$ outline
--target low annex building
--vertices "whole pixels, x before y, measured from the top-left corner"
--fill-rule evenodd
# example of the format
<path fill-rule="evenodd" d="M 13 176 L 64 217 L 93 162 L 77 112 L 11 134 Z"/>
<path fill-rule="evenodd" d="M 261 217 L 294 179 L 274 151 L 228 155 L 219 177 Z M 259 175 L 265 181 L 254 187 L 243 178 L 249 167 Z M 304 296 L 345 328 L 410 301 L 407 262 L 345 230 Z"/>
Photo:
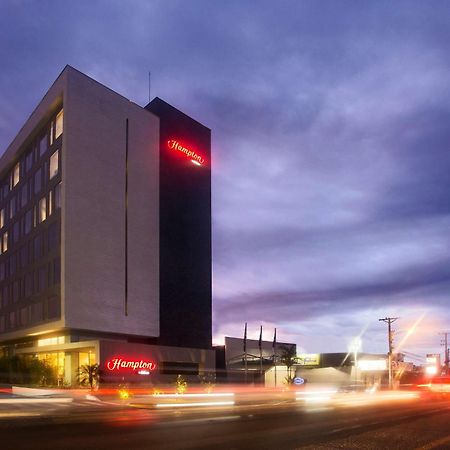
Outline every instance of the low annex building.
<path fill-rule="evenodd" d="M 215 365 L 211 337 L 211 130 L 157 97 L 143 108 L 68 65 L 57 78 L 0 159 L 0 355 L 23 355 L 47 361 L 56 371 L 59 383 L 74 384 L 80 365 L 98 363 L 106 380 L 125 377 L 136 379 L 145 375 L 161 379 L 179 373 L 194 375 L 213 370 Z"/>

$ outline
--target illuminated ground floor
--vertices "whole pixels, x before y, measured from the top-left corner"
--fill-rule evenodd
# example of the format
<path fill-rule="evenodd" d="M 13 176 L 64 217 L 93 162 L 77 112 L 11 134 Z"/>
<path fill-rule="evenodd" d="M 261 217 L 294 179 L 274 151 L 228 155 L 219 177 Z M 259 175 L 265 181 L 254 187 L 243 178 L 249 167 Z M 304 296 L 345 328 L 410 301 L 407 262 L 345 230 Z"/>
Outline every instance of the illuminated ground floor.
<path fill-rule="evenodd" d="M 63 334 L 49 337 L 45 336 L 34 340 L 26 340 L 0 345 L 4 355 L 15 355 L 27 358 L 35 358 L 43 362 L 52 369 L 52 380 L 48 383 L 60 386 L 75 386 L 79 384 L 80 375 L 83 371 L 83 366 L 91 366 L 98 363 L 101 383 L 110 384 L 133 383 L 161 384 L 172 383 L 179 374 L 190 380 L 196 380 L 205 375 L 215 372 L 215 355 L 214 350 L 163 346 L 151 344 L 129 342 L 123 338 L 111 338 L 81 339 L 74 334 Z"/>

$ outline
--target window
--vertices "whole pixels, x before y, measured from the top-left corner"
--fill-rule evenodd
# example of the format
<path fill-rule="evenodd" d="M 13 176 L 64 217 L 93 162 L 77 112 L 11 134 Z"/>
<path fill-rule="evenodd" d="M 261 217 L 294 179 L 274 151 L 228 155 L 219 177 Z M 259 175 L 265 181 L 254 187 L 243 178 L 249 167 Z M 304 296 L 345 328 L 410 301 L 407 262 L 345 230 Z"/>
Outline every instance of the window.
<path fill-rule="evenodd" d="M 41 235 L 37 235 L 34 240 L 34 259 L 35 261 L 39 259 L 42 255 L 42 240 Z"/>
<path fill-rule="evenodd" d="M 30 150 L 28 154 L 26 155 L 25 160 L 25 172 L 29 172 L 31 170 L 33 163 L 33 150 Z"/>
<path fill-rule="evenodd" d="M 50 158 L 49 173 L 49 179 L 51 179 L 58 174 L 58 169 L 59 169 L 58 165 L 58 161 L 59 151 L 57 150 L 52 154 Z"/>
<path fill-rule="evenodd" d="M 39 204 L 38 215 L 38 219 L 39 223 L 41 223 L 46 220 L 47 216 L 46 203 L 46 197 L 44 197 L 40 199 Z"/>
<path fill-rule="evenodd" d="M 32 321 L 35 322 L 39 322 L 43 320 L 43 306 L 41 302 L 35 304 L 34 305 L 33 303 L 31 312 L 32 316 Z"/>
<path fill-rule="evenodd" d="M 37 288 L 38 292 L 41 292 L 47 288 L 47 266 L 45 265 L 41 267 L 40 267 L 38 271 L 38 277 L 37 284 L 38 284 Z"/>
<path fill-rule="evenodd" d="M 60 283 L 61 275 L 61 271 L 60 258 L 56 258 L 54 261 L 53 268 L 53 282 L 54 284 L 58 284 Z"/>
<path fill-rule="evenodd" d="M 48 231 L 48 251 L 54 250 L 57 247 L 59 239 L 58 240 L 59 234 L 58 225 L 57 223 L 53 223 L 49 226 Z"/>
<path fill-rule="evenodd" d="M 13 303 L 15 303 L 19 300 L 20 294 L 20 287 L 19 280 L 15 280 L 12 286 L 12 299 Z"/>
<path fill-rule="evenodd" d="M 2 261 L 2 263 L 0 263 L 0 281 L 3 281 L 5 278 L 5 265 Z"/>
<path fill-rule="evenodd" d="M 9 300 L 9 287 L 7 284 L 3 289 L 3 304 L 6 306 L 8 304 Z"/>
<path fill-rule="evenodd" d="M 29 256 L 28 249 L 28 242 L 25 246 L 24 245 L 20 251 L 20 263 L 22 268 L 27 266 L 28 264 L 28 254 Z"/>
<path fill-rule="evenodd" d="M 51 319 L 59 318 L 60 316 L 60 301 L 58 297 L 57 296 L 53 296 L 48 299 L 48 309 L 47 307 L 48 313 L 48 318 Z M 57 339 L 59 340 L 60 338 L 64 339 L 63 335 Z"/>
<path fill-rule="evenodd" d="M 26 235 L 30 233 L 32 228 L 32 210 L 28 210 L 25 215 L 24 222 L 24 232 Z"/>
<path fill-rule="evenodd" d="M 33 277 L 32 273 L 27 273 L 24 278 L 24 293 L 25 297 L 28 297 L 32 295 L 33 293 Z"/>
<path fill-rule="evenodd" d="M 3 234 L 2 239 L 2 251 L 3 253 L 7 251 L 8 249 L 8 231 L 7 231 Z"/>
<path fill-rule="evenodd" d="M 9 263 L 10 271 L 10 275 L 13 275 L 16 271 L 16 267 L 17 259 L 16 254 L 12 254 Z"/>
<path fill-rule="evenodd" d="M 42 177 L 41 175 L 42 169 L 38 169 L 34 176 L 34 190 L 35 194 L 39 193 L 42 187 Z"/>
<path fill-rule="evenodd" d="M 47 148 L 47 134 L 46 134 L 40 139 L 39 144 L 39 157 L 42 157 L 45 152 L 46 152 Z"/>
<path fill-rule="evenodd" d="M 62 110 L 57 114 L 56 118 L 55 135 L 55 139 L 59 139 L 58 138 L 63 132 L 63 110 Z"/>
<path fill-rule="evenodd" d="M 18 242 L 20 238 L 20 222 L 18 221 L 14 224 L 13 228 L 12 239 L 14 243 Z"/>
<path fill-rule="evenodd" d="M 3 227 L 5 224 L 5 210 L 4 208 L 0 210 L 0 228 L 4 228 Z"/>
<path fill-rule="evenodd" d="M 53 144 L 54 140 L 54 121 L 51 122 L 50 133 L 50 147 Z"/>
<path fill-rule="evenodd" d="M 14 187 L 19 183 L 20 179 L 20 163 L 18 162 L 14 167 L 13 171 L 12 182 L 12 186 Z"/>
<path fill-rule="evenodd" d="M 20 309 L 20 322 L 22 326 L 26 326 L 28 323 L 28 308 L 25 307 Z"/>
<path fill-rule="evenodd" d="M 61 183 L 62 185 L 61 181 L 55 188 L 55 209 L 57 209 L 61 207 Z"/>
<path fill-rule="evenodd" d="M 48 217 L 50 217 L 53 211 L 53 191 L 49 191 L 48 211 Z"/>
<path fill-rule="evenodd" d="M 20 207 L 22 208 L 27 204 L 28 198 L 28 185 L 29 184 L 25 183 L 21 190 L 20 197 Z"/>
<path fill-rule="evenodd" d="M 10 201 L 10 218 L 13 218 L 15 216 L 16 212 L 16 197 L 12 197 Z"/>

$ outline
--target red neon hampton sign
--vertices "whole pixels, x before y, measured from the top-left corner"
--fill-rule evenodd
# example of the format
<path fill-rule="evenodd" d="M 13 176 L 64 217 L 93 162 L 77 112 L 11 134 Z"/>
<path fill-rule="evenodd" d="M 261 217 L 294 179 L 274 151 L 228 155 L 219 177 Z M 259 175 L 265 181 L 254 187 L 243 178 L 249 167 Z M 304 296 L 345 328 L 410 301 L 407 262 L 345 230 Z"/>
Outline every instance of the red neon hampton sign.
<path fill-rule="evenodd" d="M 196 164 L 197 165 L 203 165 L 204 161 L 204 158 L 203 158 L 194 151 L 181 145 L 177 140 L 168 140 L 167 143 L 169 149 L 175 150 L 184 153 L 187 157 L 191 159 L 192 163 Z"/>
<path fill-rule="evenodd" d="M 136 370 L 138 369 L 155 370 L 156 366 L 154 362 L 143 360 L 128 360 L 120 358 L 114 358 L 106 362 L 106 366 L 108 370 L 113 371 L 122 371 L 127 369 Z"/>

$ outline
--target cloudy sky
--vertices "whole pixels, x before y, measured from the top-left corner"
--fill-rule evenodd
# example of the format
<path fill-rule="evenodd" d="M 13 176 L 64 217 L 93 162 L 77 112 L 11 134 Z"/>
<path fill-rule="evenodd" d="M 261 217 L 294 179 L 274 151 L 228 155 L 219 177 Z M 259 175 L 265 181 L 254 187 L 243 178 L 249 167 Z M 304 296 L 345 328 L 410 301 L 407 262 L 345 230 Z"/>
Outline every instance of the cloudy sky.
<path fill-rule="evenodd" d="M 271 340 L 276 325 L 280 340 L 294 341 L 306 352 L 346 351 L 351 338 L 362 333 L 364 351 L 385 352 L 387 348 L 386 325 L 377 319 L 397 315 L 395 342 L 404 350 L 419 355 L 441 351 L 439 332 L 450 328 L 450 3 L 446 1 L 421 2 L 361 1 L 130 1 L 0 1 L 0 150 L 6 147 L 66 63 L 73 66 L 143 106 L 148 101 L 148 70 L 152 75 L 152 97 L 158 95 L 213 129 L 213 207 L 214 335 L 217 343 L 226 335 L 242 336 L 244 321 L 249 322 L 249 337 L 258 337 L 260 323 L 264 328 L 264 338 Z M 414 323 L 416 331 L 406 340 L 406 333 Z"/>

